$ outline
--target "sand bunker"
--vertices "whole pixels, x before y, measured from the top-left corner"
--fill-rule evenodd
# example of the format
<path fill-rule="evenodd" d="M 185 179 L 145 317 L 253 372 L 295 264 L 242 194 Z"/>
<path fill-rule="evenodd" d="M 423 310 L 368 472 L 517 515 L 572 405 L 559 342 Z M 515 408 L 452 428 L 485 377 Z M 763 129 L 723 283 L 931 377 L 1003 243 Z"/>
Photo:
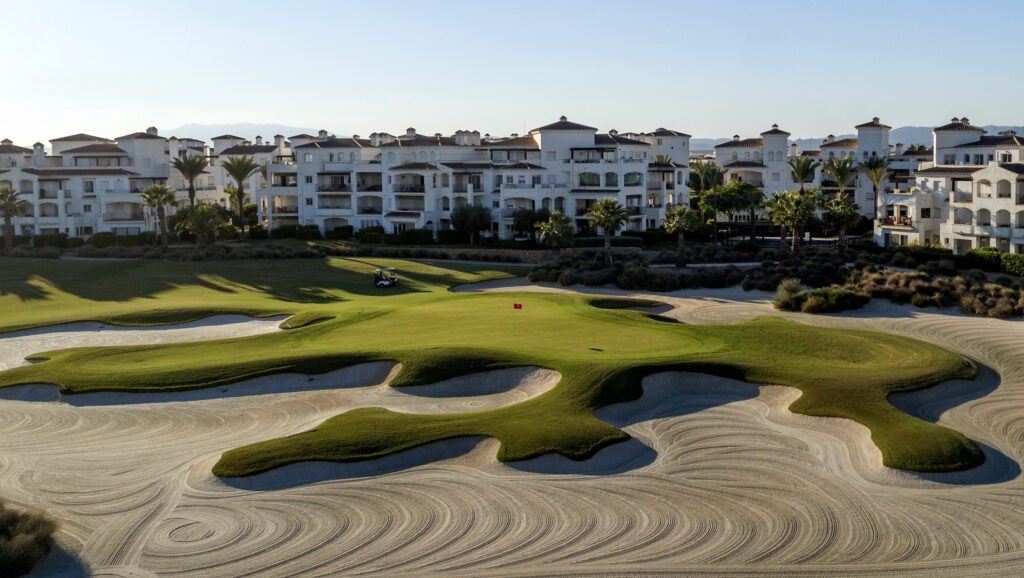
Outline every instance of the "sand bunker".
<path fill-rule="evenodd" d="M 295 432 L 362 403 L 415 412 L 449 412 L 496 407 L 537 395 L 557 383 L 557 373 L 530 368 L 399 391 L 384 386 L 395 367 L 378 363 L 313 378 L 293 376 L 234 386 L 220 396 L 99 403 L 0 401 L 0 493 L 17 505 L 40 506 L 62 522 L 61 541 L 97 573 L 218 575 L 353 574 L 632 574 L 640 572 L 904 575 L 1016 575 L 1024 569 L 1024 482 L 1019 469 L 1024 450 L 1024 324 L 872 303 L 866 310 L 838 316 L 784 315 L 809 324 L 882 330 L 924 339 L 969 355 L 992 370 L 976 382 L 947 384 L 929 391 L 893 397 L 900 407 L 965 433 L 986 448 L 990 462 L 975 471 L 943 478 L 884 469 L 864 427 L 845 420 L 794 415 L 785 409 L 800 393 L 789 387 L 752 385 L 703 375 L 672 373 L 648 377 L 641 400 L 600 409 L 598 416 L 627 430 L 635 439 L 607 448 L 585 463 L 547 456 L 517 464 L 498 464 L 494 439 L 462 438 L 435 443 L 366 464 L 298 464 L 230 484 L 209 474 L 222 450 Z M 731 323 L 774 312 L 763 294 L 729 290 L 675 292 L 653 296 L 675 307 L 664 314 L 688 323 Z M 646 296 L 606 289 L 594 293 Z M 505 280 L 503 290 L 523 290 Z M 528 290 L 561 290 L 530 285 Z"/>

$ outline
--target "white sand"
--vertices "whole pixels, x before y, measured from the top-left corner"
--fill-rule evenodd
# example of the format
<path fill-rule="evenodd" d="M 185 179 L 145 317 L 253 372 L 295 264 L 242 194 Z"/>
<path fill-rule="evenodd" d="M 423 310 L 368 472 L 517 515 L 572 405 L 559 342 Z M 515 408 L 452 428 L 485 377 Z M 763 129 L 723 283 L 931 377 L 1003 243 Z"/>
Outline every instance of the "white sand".
<path fill-rule="evenodd" d="M 185 401 L 104 399 L 54 402 L 0 401 L 0 494 L 19 505 L 39 506 L 62 521 L 61 540 L 98 574 L 283 575 L 307 574 L 624 575 L 646 572 L 802 575 L 1021 575 L 1024 570 L 1024 485 L 1019 466 L 1024 452 L 1024 322 L 983 319 L 873 302 L 866 310 L 835 316 L 784 315 L 814 325 L 876 329 L 922 338 L 961 352 L 994 369 L 975 382 L 946 384 L 935 390 L 894 396 L 895 404 L 963 432 L 984 445 L 990 462 L 972 473 L 928 476 L 885 469 L 864 427 L 844 420 L 793 415 L 785 409 L 800 393 L 790 387 L 753 385 L 696 374 L 660 374 L 646 379 L 641 400 L 600 409 L 598 416 L 631 432 L 635 440 L 607 448 L 585 463 L 549 455 L 520 464 L 498 464 L 494 439 L 464 438 L 432 444 L 367 464 L 300 464 L 243 480 L 218 480 L 208 473 L 223 449 L 303 430 L 328 416 L 366 404 L 419 412 L 463 411 L 506 404 L 544 392 L 558 379 L 555 372 L 524 369 L 398 392 L 381 386 L 395 371 L 389 364 L 371 364 L 314 378 L 288 376 L 229 387 L 222 400 L 193 392 Z M 596 293 L 654 297 L 675 306 L 666 315 L 691 323 L 730 323 L 773 312 L 765 294 L 730 289 L 649 295 L 600 288 Z M 498 290 L 563 290 L 502 282 Z"/>

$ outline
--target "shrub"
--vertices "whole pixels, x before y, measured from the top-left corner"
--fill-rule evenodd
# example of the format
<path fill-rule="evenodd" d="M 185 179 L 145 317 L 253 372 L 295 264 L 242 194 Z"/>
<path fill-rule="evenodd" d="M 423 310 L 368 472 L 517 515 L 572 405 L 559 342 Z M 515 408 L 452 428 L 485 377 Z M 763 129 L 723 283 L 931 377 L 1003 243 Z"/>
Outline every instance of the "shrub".
<path fill-rule="evenodd" d="M 799 305 L 794 301 L 796 296 L 804 292 L 805 287 L 799 278 L 785 278 L 778 285 L 776 294 L 773 300 L 773 304 L 777 309 L 794 311 L 799 309 Z"/>
<path fill-rule="evenodd" d="M 643 240 L 638 237 L 621 235 L 611 237 L 611 243 L 612 247 L 643 247 Z M 594 236 L 590 237 L 574 237 L 574 246 L 579 247 L 604 247 L 604 236 Z"/>
<path fill-rule="evenodd" d="M 92 235 L 86 240 L 85 244 L 92 247 L 103 248 L 113 245 L 116 236 L 111 232 L 100 232 Z"/>
<path fill-rule="evenodd" d="M 231 224 L 226 224 L 219 227 L 218 232 L 218 238 L 221 240 L 227 240 L 236 239 L 239 234 L 239 228 Z"/>
<path fill-rule="evenodd" d="M 447 245 L 462 244 L 467 244 L 469 241 L 469 235 L 463 232 L 450 229 L 445 230 L 439 230 L 437 234 L 437 239 L 438 243 Z"/>
<path fill-rule="evenodd" d="M 418 229 L 411 229 L 402 232 L 404 242 L 408 244 L 419 245 L 428 245 L 433 243 L 434 239 L 434 232 L 430 229 L 420 228 Z"/>
<path fill-rule="evenodd" d="M 67 246 L 67 233 L 58 233 L 56 234 L 36 235 L 34 241 L 35 247 L 55 247 L 59 248 Z"/>
<path fill-rule="evenodd" d="M 384 233 L 380 233 L 373 231 L 360 230 L 357 234 L 357 238 L 360 243 L 367 244 L 379 244 Z"/>
<path fill-rule="evenodd" d="M 557 280 L 560 285 L 565 286 L 570 286 L 575 282 L 572 272 L 568 270 L 563 270 L 558 276 Z"/>
<path fill-rule="evenodd" d="M 150 246 L 154 244 L 156 237 L 156 233 L 151 231 L 140 232 L 138 235 L 127 235 L 117 236 L 117 245 L 124 247 L 131 247 Z"/>
<path fill-rule="evenodd" d="M 65 246 L 67 248 L 78 248 L 82 247 L 85 243 L 85 239 L 76 237 L 67 239 Z"/>
<path fill-rule="evenodd" d="M 985 247 L 969 250 L 966 254 L 967 265 L 973 268 L 981 269 L 985 271 L 990 271 L 997 272 L 1002 270 L 1002 261 L 1000 252 L 995 247 Z"/>
<path fill-rule="evenodd" d="M 324 237 L 329 240 L 346 240 L 352 238 L 354 235 L 354 227 L 351 225 L 346 225 L 340 226 L 327 231 Z"/>
<path fill-rule="evenodd" d="M 647 274 L 644 268 L 636 262 L 631 262 L 625 266 L 622 273 L 617 276 L 616 280 L 616 284 L 620 289 L 629 290 L 644 289 L 647 285 Z"/>
<path fill-rule="evenodd" d="M 294 238 L 297 234 L 297 225 L 289 224 L 284 225 L 278 225 L 270 230 L 270 238 L 273 239 Z"/>
<path fill-rule="evenodd" d="M 266 228 L 262 225 L 256 224 L 249 227 L 249 237 L 252 239 L 269 239 L 269 234 Z"/>
<path fill-rule="evenodd" d="M 819 295 L 808 295 L 801 306 L 800 310 L 805 313 L 821 313 L 827 311 L 828 303 L 827 299 L 823 296 Z"/>
<path fill-rule="evenodd" d="M 1001 259 L 1001 268 L 1004 272 L 1021 277 L 1024 277 L 1024 254 L 1003 253 L 1000 255 Z"/>
<path fill-rule="evenodd" d="M 321 232 L 319 226 L 315 225 L 300 225 L 296 227 L 296 235 L 299 239 L 312 240 L 318 240 L 322 238 Z"/>

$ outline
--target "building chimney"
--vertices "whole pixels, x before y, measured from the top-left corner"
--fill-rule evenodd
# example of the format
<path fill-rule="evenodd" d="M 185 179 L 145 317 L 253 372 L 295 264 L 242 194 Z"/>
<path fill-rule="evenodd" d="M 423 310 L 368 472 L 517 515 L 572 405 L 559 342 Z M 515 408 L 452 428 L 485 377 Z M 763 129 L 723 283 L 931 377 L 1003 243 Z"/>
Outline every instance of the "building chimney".
<path fill-rule="evenodd" d="M 40 167 L 44 166 L 45 162 L 45 157 L 44 144 L 38 142 L 33 145 L 32 161 L 32 165 L 36 167 Z"/>
<path fill-rule="evenodd" d="M 327 140 L 328 138 L 328 134 L 326 130 L 322 129 L 318 131 L 318 139 L 322 141 Z"/>
<path fill-rule="evenodd" d="M 835 137 L 833 134 L 829 134 L 826 139 L 826 143 L 832 143 L 835 141 Z"/>
<path fill-rule="evenodd" d="M 9 145 L 13 144 L 13 141 L 9 139 L 6 138 L 1 141 L 0 140 L 0 144 L 5 145 Z"/>
<path fill-rule="evenodd" d="M 146 129 L 146 133 L 150 135 L 157 136 L 158 134 L 158 130 L 156 127 L 152 126 Z"/>
<path fill-rule="evenodd" d="M 262 145 L 263 143 L 263 141 L 262 136 L 257 135 L 255 141 L 257 146 L 258 145 Z"/>
<path fill-rule="evenodd" d="M 617 136 L 618 135 L 618 131 L 614 129 L 610 129 L 612 130 L 609 130 L 609 135 L 613 136 Z"/>
<path fill-rule="evenodd" d="M 478 147 L 481 143 L 480 135 L 479 131 L 475 130 L 471 133 L 471 144 Z"/>
<path fill-rule="evenodd" d="M 738 141 L 740 140 L 740 136 L 738 134 L 734 134 L 736 135 L 733 135 L 733 141 Z"/>
<path fill-rule="evenodd" d="M 251 141 L 247 140 L 243 140 L 241 143 L 242 146 L 249 146 L 251 145 Z"/>
<path fill-rule="evenodd" d="M 180 153 L 179 146 L 179 140 L 173 136 L 168 139 L 167 150 L 168 154 L 170 158 L 178 158 Z"/>
<path fill-rule="evenodd" d="M 285 136 L 278 134 L 274 136 L 274 141 L 275 145 L 279 150 L 283 150 L 285 148 L 284 146 Z"/>
<path fill-rule="evenodd" d="M 965 124 L 969 124 L 969 119 L 966 117 L 962 117 L 961 120 L 961 122 Z"/>
<path fill-rule="evenodd" d="M 511 138 L 518 138 L 519 136 L 519 134 L 517 133 L 511 133 Z"/>
<path fill-rule="evenodd" d="M 369 137 L 371 145 L 375 147 L 378 146 L 379 142 L 379 137 L 378 133 L 374 132 L 376 133 L 371 133 L 370 137 Z"/>
<path fill-rule="evenodd" d="M 357 134 L 353 134 L 351 138 L 354 140 L 359 140 L 360 138 L 361 137 Z"/>
<path fill-rule="evenodd" d="M 772 130 L 776 130 L 778 129 L 778 125 L 777 123 L 773 123 L 772 128 Z"/>
<path fill-rule="evenodd" d="M 951 120 L 951 122 L 956 123 L 960 122 L 960 119 L 956 117 L 953 117 Z"/>
<path fill-rule="evenodd" d="M 416 136 L 416 132 L 415 128 L 411 127 L 408 127 L 406 131 L 406 135 L 408 138 L 412 138 Z"/>
<path fill-rule="evenodd" d="M 790 146 L 790 153 L 789 151 L 790 156 L 796 157 L 798 154 L 798 147 L 796 143 L 792 143 Z"/>
<path fill-rule="evenodd" d="M 565 115 L 561 115 L 559 119 L 560 122 L 565 122 L 567 121 L 567 117 Z"/>
<path fill-rule="evenodd" d="M 878 124 L 880 120 L 879 117 L 875 116 L 877 117 L 873 117 L 872 122 L 876 124 Z"/>
<path fill-rule="evenodd" d="M 904 151 L 904 147 L 903 143 L 897 143 L 895 146 L 895 155 L 898 156 L 902 155 Z"/>

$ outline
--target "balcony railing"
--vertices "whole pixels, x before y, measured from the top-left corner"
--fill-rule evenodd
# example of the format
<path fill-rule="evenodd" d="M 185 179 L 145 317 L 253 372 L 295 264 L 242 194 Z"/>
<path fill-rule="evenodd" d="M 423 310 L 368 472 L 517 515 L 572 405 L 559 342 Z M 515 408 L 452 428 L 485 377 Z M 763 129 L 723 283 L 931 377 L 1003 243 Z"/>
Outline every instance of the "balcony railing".
<path fill-rule="evenodd" d="M 378 184 L 363 185 L 361 184 L 357 186 L 357 192 L 382 192 L 382 185 Z"/>
<path fill-rule="evenodd" d="M 58 191 L 53 191 L 42 189 L 39 193 L 39 199 L 58 199 Z"/>
<path fill-rule="evenodd" d="M 884 217 L 880 217 L 879 221 L 882 226 L 891 226 L 912 227 L 912 218 L 909 216 L 888 216 Z"/>
<path fill-rule="evenodd" d="M 425 186 L 421 185 L 403 185 L 399 184 L 393 186 L 393 192 L 400 193 L 425 193 Z"/>
<path fill-rule="evenodd" d="M 320 204 L 317 209 L 336 210 L 351 210 L 351 205 L 333 204 Z"/>
<path fill-rule="evenodd" d="M 104 221 L 112 222 L 135 221 L 141 221 L 145 219 L 141 213 L 107 213 L 102 216 Z"/>
<path fill-rule="evenodd" d="M 627 206 L 627 215 L 642 215 L 644 212 L 643 207 L 634 205 L 630 206 Z"/>
<path fill-rule="evenodd" d="M 271 211 L 275 214 L 298 214 L 298 207 L 274 206 Z"/>
<path fill-rule="evenodd" d="M 351 188 L 350 185 L 338 184 L 332 184 L 328 185 L 318 185 L 316 190 L 319 192 L 351 192 Z"/>
<path fill-rule="evenodd" d="M 357 212 L 361 214 L 382 214 L 382 208 L 378 207 L 359 207 Z"/>

